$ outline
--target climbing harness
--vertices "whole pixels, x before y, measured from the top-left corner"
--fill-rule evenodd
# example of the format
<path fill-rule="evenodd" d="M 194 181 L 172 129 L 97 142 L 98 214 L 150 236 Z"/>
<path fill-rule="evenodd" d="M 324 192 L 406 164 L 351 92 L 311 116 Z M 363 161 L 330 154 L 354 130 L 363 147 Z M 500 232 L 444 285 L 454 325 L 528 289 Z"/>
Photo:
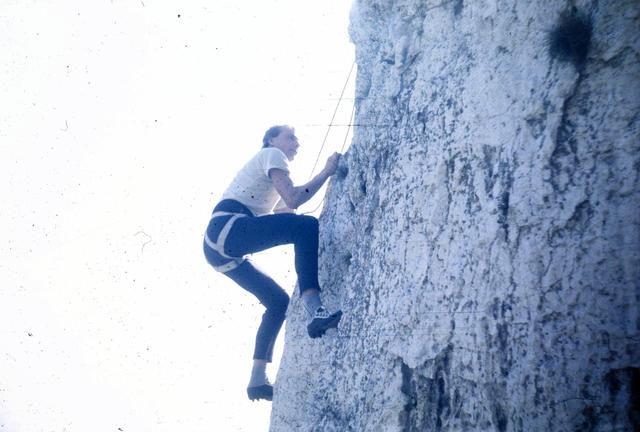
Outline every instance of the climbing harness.
<path fill-rule="evenodd" d="M 247 217 L 247 215 L 240 213 L 227 212 L 223 211 L 218 211 L 211 214 L 211 219 L 223 216 L 232 216 L 225 224 L 219 234 L 215 242 L 211 240 L 205 231 L 205 243 L 212 249 L 225 258 L 233 260 L 228 263 L 218 266 L 214 266 L 215 270 L 223 273 L 234 269 L 244 262 L 245 258 L 238 258 L 227 255 L 224 251 L 224 245 L 228 235 L 236 220 L 242 217 Z"/>

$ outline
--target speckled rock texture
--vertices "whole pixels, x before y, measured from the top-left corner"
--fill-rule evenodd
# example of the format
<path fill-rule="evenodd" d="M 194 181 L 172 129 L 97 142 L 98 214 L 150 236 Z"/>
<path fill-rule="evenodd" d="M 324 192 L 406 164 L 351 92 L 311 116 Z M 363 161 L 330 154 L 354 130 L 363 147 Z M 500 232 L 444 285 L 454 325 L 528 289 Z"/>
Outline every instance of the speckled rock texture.
<path fill-rule="evenodd" d="M 350 30 L 358 66 L 354 139 L 331 183 L 321 221 L 320 279 L 326 305 L 345 311 L 341 326 L 318 341 L 307 338 L 301 299 L 294 297 L 288 312 L 283 359 L 277 376 L 270 429 L 276 431 L 627 431 L 640 430 L 640 4 L 637 0 L 566 1 L 476 1 L 360 0 L 352 5 Z M 582 32 L 565 31 L 568 16 L 585 25 Z"/>

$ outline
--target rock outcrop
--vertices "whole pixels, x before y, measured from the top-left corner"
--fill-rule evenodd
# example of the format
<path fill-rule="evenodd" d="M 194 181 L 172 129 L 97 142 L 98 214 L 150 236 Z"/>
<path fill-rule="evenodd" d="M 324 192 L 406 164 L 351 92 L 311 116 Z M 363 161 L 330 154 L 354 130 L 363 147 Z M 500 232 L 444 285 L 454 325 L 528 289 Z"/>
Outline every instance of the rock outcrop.
<path fill-rule="evenodd" d="M 636 0 L 551 1 L 481 0 L 477 1 L 359 0 L 352 5 L 350 30 L 358 66 L 354 139 L 331 183 L 321 219 L 320 279 L 326 304 L 345 312 L 340 328 L 317 341 L 307 338 L 300 298 L 293 298 L 288 313 L 284 353 L 276 383 L 271 422 L 272 431 L 616 431 L 640 429 L 640 6 Z"/>

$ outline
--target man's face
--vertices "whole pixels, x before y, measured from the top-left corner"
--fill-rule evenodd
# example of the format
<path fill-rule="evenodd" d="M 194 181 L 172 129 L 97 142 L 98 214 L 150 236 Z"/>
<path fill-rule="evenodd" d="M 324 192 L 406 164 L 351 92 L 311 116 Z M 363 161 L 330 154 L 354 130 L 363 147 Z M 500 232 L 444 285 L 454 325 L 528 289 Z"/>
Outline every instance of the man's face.
<path fill-rule="evenodd" d="M 297 153 L 297 150 L 300 146 L 294 132 L 293 128 L 286 127 L 282 129 L 279 135 L 275 137 L 270 139 L 270 145 L 279 149 L 284 153 L 291 162 Z"/>

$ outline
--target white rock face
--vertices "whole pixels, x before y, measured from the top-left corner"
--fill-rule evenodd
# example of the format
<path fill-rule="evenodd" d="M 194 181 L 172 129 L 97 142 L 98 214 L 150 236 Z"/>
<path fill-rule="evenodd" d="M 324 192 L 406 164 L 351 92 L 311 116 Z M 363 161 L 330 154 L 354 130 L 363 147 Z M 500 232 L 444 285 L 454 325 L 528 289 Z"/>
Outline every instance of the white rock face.
<path fill-rule="evenodd" d="M 350 29 L 358 64 L 355 138 L 332 182 L 321 220 L 320 280 L 326 305 L 345 311 L 341 326 L 318 341 L 307 338 L 301 301 L 296 296 L 289 307 L 284 354 L 276 381 L 271 431 L 628 431 L 640 428 L 640 9 L 637 0 L 576 1 L 577 10 L 594 18 L 590 49 L 582 65 L 551 56 L 548 39 L 569 2 L 552 1 L 482 0 L 473 1 L 361 0 L 353 4 Z"/>

